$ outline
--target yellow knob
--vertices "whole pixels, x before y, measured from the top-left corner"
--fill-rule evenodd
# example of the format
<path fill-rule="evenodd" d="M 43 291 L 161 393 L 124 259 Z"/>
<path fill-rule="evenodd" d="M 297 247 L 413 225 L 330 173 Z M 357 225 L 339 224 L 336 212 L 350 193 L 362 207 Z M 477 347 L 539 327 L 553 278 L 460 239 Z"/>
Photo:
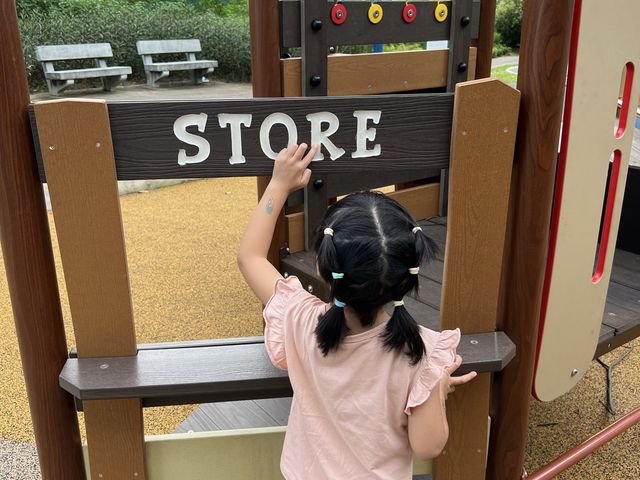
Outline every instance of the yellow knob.
<path fill-rule="evenodd" d="M 371 23 L 376 24 L 380 23 L 383 17 L 383 10 L 381 6 L 379 4 L 373 3 L 370 7 L 368 11 L 368 18 Z"/>
<path fill-rule="evenodd" d="M 448 9 L 447 5 L 438 2 L 438 4 L 436 5 L 434 13 L 436 21 L 440 22 L 444 22 L 447 19 L 448 15 Z"/>

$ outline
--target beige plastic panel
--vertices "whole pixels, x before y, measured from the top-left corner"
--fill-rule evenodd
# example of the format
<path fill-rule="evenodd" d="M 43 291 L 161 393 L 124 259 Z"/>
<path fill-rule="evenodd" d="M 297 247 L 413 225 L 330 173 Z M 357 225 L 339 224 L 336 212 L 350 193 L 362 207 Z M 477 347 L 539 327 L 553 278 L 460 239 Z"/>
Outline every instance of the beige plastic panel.
<path fill-rule="evenodd" d="M 266 427 L 262 428 L 185 434 L 175 434 L 156 436 L 146 437 L 147 480 L 282 480 L 279 465 L 286 427 Z M 414 475 L 431 474 L 431 463 L 414 460 Z M 91 479 L 89 471 L 86 478 Z M 86 445 L 84 449 L 86 455 Z"/>
<path fill-rule="evenodd" d="M 570 390 L 586 372 L 592 360 L 598 340 L 608 287 L 629 160 L 638 95 L 638 70 L 640 66 L 640 29 L 637 22 L 640 17 L 640 2 L 636 0 L 618 0 L 611 2 L 583 0 L 576 65 L 571 125 L 567 147 L 566 173 L 559 220 L 556 250 L 551 279 L 546 317 L 534 383 L 534 393 L 541 400 L 551 400 Z M 605 265 L 601 279 L 596 284 L 592 280 L 609 160 L 615 148 L 621 151 L 621 164 Z M 627 62 L 634 62 L 635 75 L 631 97 L 634 101 L 628 111 L 627 130 L 619 140 L 614 137 L 614 125 L 622 70 Z"/>

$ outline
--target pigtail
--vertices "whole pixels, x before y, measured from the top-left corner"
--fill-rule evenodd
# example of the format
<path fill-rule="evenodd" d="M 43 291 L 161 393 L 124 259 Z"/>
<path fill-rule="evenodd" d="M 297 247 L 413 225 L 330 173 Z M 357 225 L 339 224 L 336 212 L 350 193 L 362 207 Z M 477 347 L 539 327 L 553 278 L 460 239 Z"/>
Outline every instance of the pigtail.
<path fill-rule="evenodd" d="M 346 335 L 347 331 L 346 320 L 344 314 L 344 304 L 338 299 L 336 299 L 336 292 L 337 282 L 342 281 L 344 274 L 339 272 L 337 254 L 333 238 L 334 230 L 327 226 L 324 230 L 322 239 L 318 242 L 316 248 L 320 273 L 323 278 L 331 284 L 331 289 L 330 296 L 334 304 L 325 314 L 321 315 L 315 329 L 315 333 L 318 346 L 325 357 L 331 350 L 337 350 L 340 344 Z"/>
<path fill-rule="evenodd" d="M 438 247 L 434 240 L 423 232 L 421 227 L 414 227 L 413 231 L 415 238 L 415 244 L 417 260 L 417 266 L 423 263 L 429 262 L 435 259 L 438 252 Z"/>
<path fill-rule="evenodd" d="M 419 327 L 417 323 L 409 313 L 402 302 L 397 302 L 403 304 L 395 306 L 393 313 L 386 326 L 385 331 L 382 336 L 384 346 L 389 350 L 396 350 L 405 353 L 410 359 L 411 365 L 415 365 L 422 359 L 425 352 L 425 346 L 419 331 Z"/>

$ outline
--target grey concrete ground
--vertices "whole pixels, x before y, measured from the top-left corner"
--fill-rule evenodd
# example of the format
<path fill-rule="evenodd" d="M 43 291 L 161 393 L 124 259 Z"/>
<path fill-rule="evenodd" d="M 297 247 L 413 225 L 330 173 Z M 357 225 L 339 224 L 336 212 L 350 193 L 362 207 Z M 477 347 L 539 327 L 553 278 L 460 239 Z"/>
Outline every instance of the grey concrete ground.
<path fill-rule="evenodd" d="M 21 442 L 10 440 L 0 440 L 0 480 L 39 480 L 41 477 L 35 445 L 29 442 Z"/>
<path fill-rule="evenodd" d="M 503 56 L 505 57 L 500 57 L 492 59 L 492 67 L 496 67 L 506 65 L 514 64 L 518 64 L 519 60 L 519 56 Z"/>

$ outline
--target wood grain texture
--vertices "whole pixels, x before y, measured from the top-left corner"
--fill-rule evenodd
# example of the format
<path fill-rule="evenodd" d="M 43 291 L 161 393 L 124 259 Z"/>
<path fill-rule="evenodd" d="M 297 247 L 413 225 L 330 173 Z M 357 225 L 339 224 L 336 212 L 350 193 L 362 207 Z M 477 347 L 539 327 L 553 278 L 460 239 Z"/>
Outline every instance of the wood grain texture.
<path fill-rule="evenodd" d="M 402 18 L 402 10 L 405 3 L 395 3 L 390 1 L 376 2 L 382 4 L 384 11 L 384 16 L 382 21 L 375 26 L 368 21 L 367 12 L 371 2 L 353 1 L 340 1 L 346 6 L 348 13 L 348 20 L 342 25 L 336 25 L 331 22 L 326 26 L 327 34 L 327 44 L 332 45 L 364 45 L 378 43 L 403 43 L 448 40 L 451 23 L 451 16 L 442 23 L 434 21 L 434 11 L 436 3 L 432 1 L 412 1 L 417 8 L 417 15 L 414 21 L 410 24 L 405 23 Z M 300 15 L 301 4 L 299 0 L 285 0 L 280 2 L 282 48 L 301 47 Z M 472 22 L 470 26 L 472 38 L 477 38 L 479 26 L 480 0 L 474 0 L 473 5 Z M 326 19 L 330 18 L 328 13 L 334 2 L 326 2 Z M 452 1 L 443 1 L 447 5 L 451 13 Z"/>
<path fill-rule="evenodd" d="M 455 0 L 449 14 L 451 18 L 451 27 L 449 41 L 448 72 L 447 81 L 447 91 L 454 91 L 457 83 L 462 82 L 468 79 L 469 71 L 469 49 L 471 37 L 470 24 L 466 24 L 461 20 L 465 17 L 472 18 L 472 4 L 471 0 Z"/>
<path fill-rule="evenodd" d="M 479 19 L 479 28 L 477 42 L 477 62 L 475 70 L 476 78 L 485 78 L 491 76 L 492 52 L 495 25 L 496 5 L 496 0 L 481 0 Z"/>
<path fill-rule="evenodd" d="M 223 176 L 250 176 L 271 174 L 273 161 L 265 156 L 260 147 L 259 136 L 260 125 L 269 113 L 284 112 L 291 116 L 298 126 L 298 142 L 310 142 L 310 122 L 305 118 L 309 112 L 330 111 L 340 119 L 340 128 L 330 139 L 346 150 L 346 154 L 335 161 L 327 160 L 313 162 L 314 173 L 345 173 L 384 169 L 391 171 L 441 168 L 448 163 L 453 94 L 429 94 L 350 97 L 242 100 L 180 101 L 152 102 L 112 102 L 108 106 L 118 180 L 170 178 L 205 178 Z M 212 145 L 210 158 L 201 163 L 177 165 L 178 150 L 185 148 L 188 155 L 193 155 L 197 149 L 178 140 L 173 133 L 173 124 L 179 116 L 195 113 L 207 113 L 208 119 L 204 135 Z M 381 110 L 383 116 L 376 128 L 376 142 L 383 148 L 380 156 L 361 159 L 351 159 L 351 153 L 355 151 L 356 119 L 352 113 L 356 110 Z M 217 114 L 222 113 L 253 113 L 252 127 L 243 128 L 243 152 L 247 163 L 231 165 L 229 161 L 231 146 L 229 130 L 219 128 Z M 288 138 L 284 128 L 274 127 L 271 136 L 272 148 L 276 151 L 285 146 Z M 414 132 L 429 132 L 429 135 L 418 135 Z"/>
<path fill-rule="evenodd" d="M 441 307 L 441 329 L 459 327 L 465 333 L 490 332 L 495 330 L 499 297 L 512 166 L 520 96 L 518 91 L 495 79 L 484 79 L 457 85 L 452 138 L 452 155 L 449 187 L 447 229 Z M 455 419 L 464 418 L 464 422 L 450 421 L 450 451 L 436 462 L 436 474 L 439 479 L 484 478 L 488 430 L 486 420 L 489 413 L 490 380 L 483 377 L 477 384 L 455 393 L 455 401 L 449 408 L 449 414 Z M 475 428 L 468 428 L 472 417 Z"/>
<path fill-rule="evenodd" d="M 67 357 L 65 335 L 47 215 L 42 189 L 38 177 L 27 109 L 30 100 L 14 0 L 0 0 L 0 16 L 2 23 L 0 30 L 0 103 L 0 236 L 8 287 L 22 363 L 22 367 L 42 478 L 46 480 L 83 480 L 85 476 L 77 418 L 72 397 L 58 387 L 58 375 Z"/>
<path fill-rule="evenodd" d="M 249 10 L 251 45 L 252 77 L 253 97 L 281 97 L 280 48 L 280 30 L 272 27 L 279 24 L 279 0 L 249 0 Z M 280 259 L 280 249 L 284 247 L 285 237 L 284 212 L 281 212 L 276 223 L 272 242 L 267 257 L 272 264 L 278 267 Z M 262 196 L 271 177 L 257 177 L 257 196 L 259 200 Z"/>
<path fill-rule="evenodd" d="M 139 479 L 144 480 L 146 477 L 143 422 L 141 402 L 137 397 L 127 399 L 118 399 L 94 401 L 87 401 L 83 403 L 87 436 L 88 453 L 91 472 L 91 478 L 106 479 Z"/>
<path fill-rule="evenodd" d="M 518 354 L 502 374 L 497 376 L 493 394 L 493 420 L 487 476 L 493 480 L 511 480 L 521 476 L 528 428 L 528 415 L 535 345 L 547 251 L 552 198 L 556 167 L 566 77 L 573 2 L 540 1 L 526 0 L 524 4 L 518 83 L 522 98 L 515 158 L 514 193 L 511 198 L 505 270 L 498 327 L 516 342 Z"/>
<path fill-rule="evenodd" d="M 430 50 L 387 52 L 371 54 L 335 55 L 328 56 L 328 95 L 333 96 L 379 94 L 446 87 L 449 50 L 444 50 Z M 282 71 L 283 95 L 289 97 L 300 96 L 301 58 L 281 59 Z M 467 80 L 475 79 L 476 48 L 470 48 L 468 55 L 469 67 Z"/>
<path fill-rule="evenodd" d="M 286 371 L 280 370 L 273 366 L 262 343 L 242 345 L 226 345 L 150 350 L 141 350 L 136 357 L 114 357 L 69 359 L 60 375 L 61 386 L 84 402 L 86 411 L 87 401 L 100 400 L 107 404 L 118 398 L 138 398 L 143 400 L 145 406 L 156 405 L 171 405 L 185 403 L 198 395 L 200 403 L 243 399 L 276 398 L 292 395 Z M 482 372 L 490 372 L 502 369 L 515 354 L 513 343 L 500 331 L 482 334 L 465 335 L 459 349 L 466 358 L 460 372 L 475 370 Z M 115 403 L 110 407 L 113 411 L 118 408 Z M 108 408 L 100 415 L 108 415 Z"/>
<path fill-rule="evenodd" d="M 66 101 L 41 102 L 35 108 L 48 183 L 79 357 L 124 356 L 134 357 L 137 353 L 125 249 L 107 107 L 103 101 Z M 85 421 L 90 452 L 90 466 L 93 478 L 133 478 L 132 469 L 140 479 L 145 479 L 142 415 L 139 401 L 105 402 L 85 407 Z"/>

